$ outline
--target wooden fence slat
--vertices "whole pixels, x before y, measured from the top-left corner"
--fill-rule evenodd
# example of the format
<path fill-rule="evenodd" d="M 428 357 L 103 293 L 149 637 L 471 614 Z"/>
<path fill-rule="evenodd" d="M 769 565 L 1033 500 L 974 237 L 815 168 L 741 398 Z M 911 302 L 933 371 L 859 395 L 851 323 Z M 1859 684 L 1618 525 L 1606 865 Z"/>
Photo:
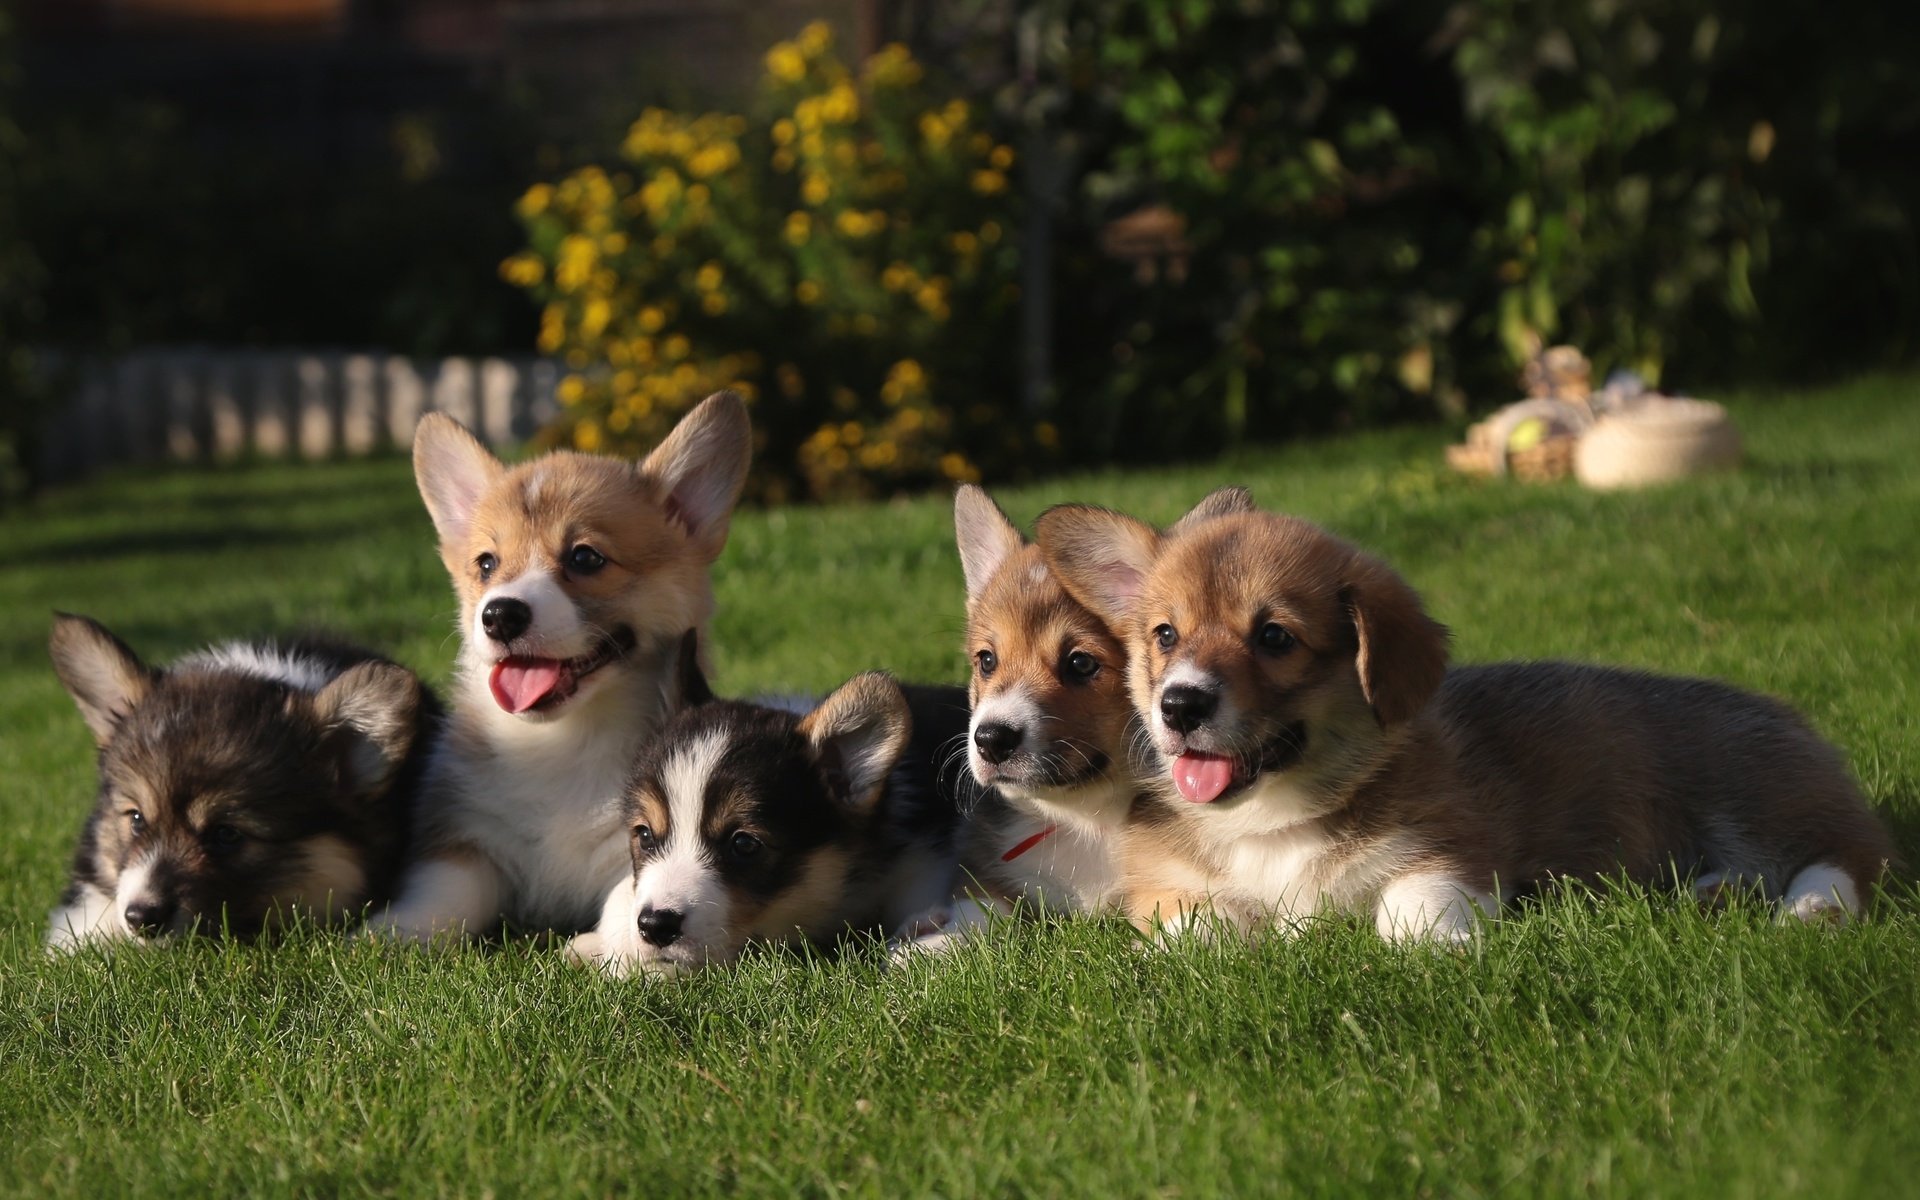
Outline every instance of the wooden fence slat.
<path fill-rule="evenodd" d="M 528 439 L 560 411 L 554 394 L 560 372 L 551 359 L 497 357 L 424 360 L 366 352 L 225 350 L 199 347 L 162 347 L 135 351 L 117 358 L 88 360 L 48 354 L 50 381 L 59 381 L 72 393 L 68 404 L 49 415 L 42 457 L 50 478 L 72 479 L 98 467 L 127 462 L 230 460 L 251 453 L 265 458 L 355 456 L 409 446 L 418 420 L 428 411 L 445 411 L 495 448 Z"/>

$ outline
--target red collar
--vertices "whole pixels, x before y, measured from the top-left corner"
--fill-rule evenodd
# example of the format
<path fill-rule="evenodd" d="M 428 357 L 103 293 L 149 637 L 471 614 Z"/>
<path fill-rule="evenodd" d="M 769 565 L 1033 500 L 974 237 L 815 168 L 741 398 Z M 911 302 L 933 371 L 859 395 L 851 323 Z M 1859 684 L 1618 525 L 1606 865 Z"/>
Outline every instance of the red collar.
<path fill-rule="evenodd" d="M 1057 825 L 1050 824 L 1016 844 L 1001 856 L 1002 862 L 1011 862 L 1032 849 L 1042 841 L 1057 831 Z"/>

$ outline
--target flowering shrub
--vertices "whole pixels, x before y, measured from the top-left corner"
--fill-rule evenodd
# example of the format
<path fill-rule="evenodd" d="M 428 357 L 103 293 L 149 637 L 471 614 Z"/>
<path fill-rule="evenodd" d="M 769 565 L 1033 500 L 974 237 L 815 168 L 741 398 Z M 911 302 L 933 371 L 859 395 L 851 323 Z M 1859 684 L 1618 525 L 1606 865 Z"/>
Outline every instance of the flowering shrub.
<path fill-rule="evenodd" d="M 518 203 L 530 247 L 502 264 L 503 276 L 544 303 L 538 346 L 567 365 L 559 390 L 565 416 L 546 436 L 586 450 L 636 451 L 658 440 L 684 410 L 714 389 L 734 387 L 753 405 L 758 439 L 753 488 L 764 498 L 853 496 L 964 479 L 1046 450 L 1058 437 L 1048 425 L 1010 426 L 990 399 L 1011 393 L 1015 264 L 1008 234 L 1015 228 L 1008 179 L 1014 151 L 994 138 L 967 101 L 933 94 L 920 64 L 901 46 L 888 46 L 854 70 L 835 56 L 830 28 L 818 22 L 767 52 L 759 102 L 751 114 L 686 114 L 648 108 L 630 128 L 614 169 L 592 166 L 530 189 Z"/>

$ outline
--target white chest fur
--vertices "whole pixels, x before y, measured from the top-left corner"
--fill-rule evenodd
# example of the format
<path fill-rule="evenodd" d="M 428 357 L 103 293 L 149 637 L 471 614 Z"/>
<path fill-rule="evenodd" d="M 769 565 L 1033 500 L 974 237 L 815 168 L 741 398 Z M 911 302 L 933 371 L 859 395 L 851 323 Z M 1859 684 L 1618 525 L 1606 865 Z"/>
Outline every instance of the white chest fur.
<path fill-rule="evenodd" d="M 467 697 L 456 733 L 443 743 L 431 767 L 429 835 L 474 846 L 499 869 L 502 914 L 520 927 L 571 929 L 590 926 L 609 891 L 630 868 L 622 811 L 622 792 L 638 749 L 661 723 L 663 706 L 653 688 L 631 687 L 597 694 L 558 721 L 532 724 L 498 711 L 488 698 Z"/>

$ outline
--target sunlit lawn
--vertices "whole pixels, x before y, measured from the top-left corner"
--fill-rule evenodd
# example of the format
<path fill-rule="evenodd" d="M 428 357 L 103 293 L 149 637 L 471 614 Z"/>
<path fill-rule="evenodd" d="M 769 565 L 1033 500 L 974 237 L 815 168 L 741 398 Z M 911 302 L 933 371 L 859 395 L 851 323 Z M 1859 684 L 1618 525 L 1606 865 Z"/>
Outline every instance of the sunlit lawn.
<path fill-rule="evenodd" d="M 369 640 L 443 683 L 453 654 L 453 604 L 406 464 L 398 461 L 105 479 L 0 519 L 0 770 L 8 831 L 0 849 L 0 1190 L 55 1193 L 866 1194 L 1551 1193 L 1828 1196 L 1909 1194 L 1920 1171 L 1920 905 L 1842 932 L 1776 927 L 1759 911 L 1711 915 L 1647 897 L 1560 901 L 1506 920 L 1465 955 L 1390 949 L 1359 928 L 1331 924 L 1290 943 L 1143 953 L 1112 923 L 1009 929 L 949 961 L 884 972 L 869 955 L 823 964 L 777 954 L 685 984 L 612 983 L 568 968 L 537 946 L 421 956 L 309 936 L 285 945 L 43 959 L 38 945 L 91 791 L 90 741 L 44 660 L 50 610 L 88 612 L 162 659 L 218 637 L 320 626 Z M 1064 499 L 1090 499 L 1164 520 L 1219 482 L 1248 483 L 1262 503 L 1311 516 L 1387 555 L 1421 588 L 1465 659 L 1563 656 L 1713 675 L 1789 698 L 1843 748 L 1913 856 L 1920 833 L 1920 378 L 1881 377 L 1827 390 L 1733 400 L 1752 452 L 1740 474 L 1629 496 L 1465 483 L 1438 469 L 1440 433 L 1415 429 L 1243 455 L 1211 466 L 1073 478 L 1000 494 L 1018 520 Z M 870 665 L 920 679 L 957 679 L 962 595 L 944 498 L 743 514 L 718 571 L 721 690 L 821 688 Z"/>

